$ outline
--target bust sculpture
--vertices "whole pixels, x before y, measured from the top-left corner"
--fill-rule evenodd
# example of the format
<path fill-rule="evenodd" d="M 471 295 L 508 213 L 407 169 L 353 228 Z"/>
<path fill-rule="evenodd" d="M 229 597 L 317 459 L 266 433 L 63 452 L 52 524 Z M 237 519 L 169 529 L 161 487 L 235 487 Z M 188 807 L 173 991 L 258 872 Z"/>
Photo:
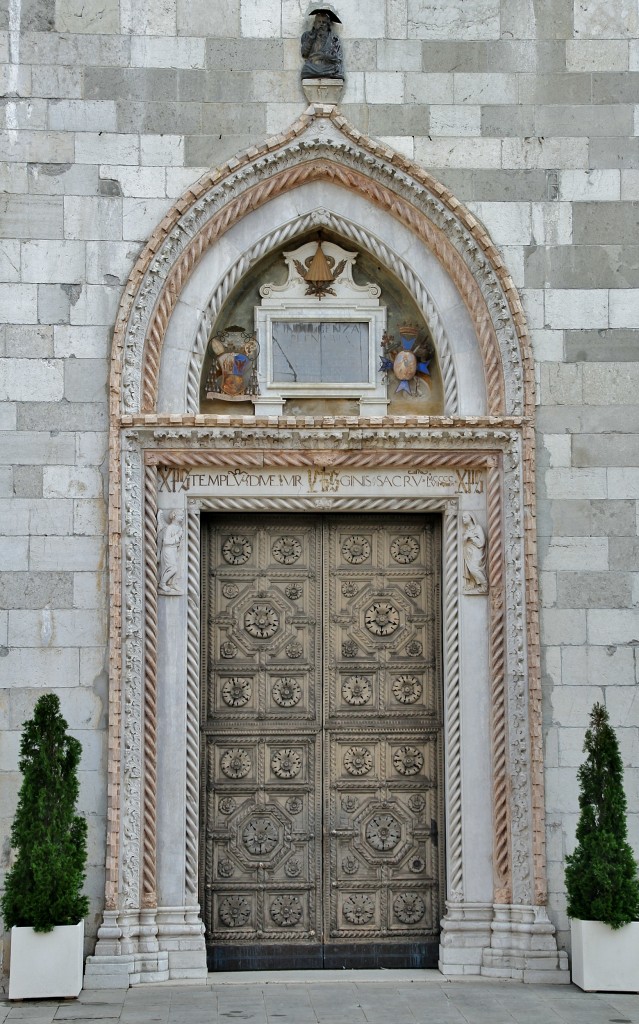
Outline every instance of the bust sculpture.
<path fill-rule="evenodd" d="M 304 32 L 301 39 L 301 54 L 304 59 L 301 75 L 302 79 L 324 78 L 335 79 L 342 79 L 344 75 L 342 46 L 338 37 L 333 31 L 333 22 L 342 23 L 331 5 L 318 7 L 312 6 L 308 12 L 308 16 L 314 15 L 313 27 L 308 31 Z"/>

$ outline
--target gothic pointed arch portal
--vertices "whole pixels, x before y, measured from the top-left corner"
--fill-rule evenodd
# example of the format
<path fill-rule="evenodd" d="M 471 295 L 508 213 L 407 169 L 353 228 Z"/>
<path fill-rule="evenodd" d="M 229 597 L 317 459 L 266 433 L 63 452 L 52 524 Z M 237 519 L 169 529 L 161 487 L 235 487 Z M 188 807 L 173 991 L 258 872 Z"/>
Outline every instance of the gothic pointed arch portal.
<path fill-rule="evenodd" d="M 206 974 L 204 932 L 198 900 L 200 639 L 200 521 L 202 512 L 436 513 L 442 521 L 443 788 L 445 795 L 445 904 L 438 962 L 443 973 L 480 973 L 531 980 L 564 967 L 546 911 L 538 621 L 534 523 L 534 385 L 531 353 L 519 296 L 487 232 L 450 192 L 412 162 L 355 131 L 332 106 L 313 105 L 288 131 L 244 153 L 195 184 L 165 217 L 148 242 L 125 288 L 115 328 L 110 386 L 110 719 L 106 907 L 94 957 L 86 965 L 93 984 L 130 984 Z M 427 323 L 442 377 L 443 407 L 435 414 L 282 416 L 203 413 L 199 399 L 205 354 L 215 319 L 256 263 L 320 227 L 371 258 L 404 289 Z M 364 475 L 384 482 L 369 494 L 358 491 Z"/>

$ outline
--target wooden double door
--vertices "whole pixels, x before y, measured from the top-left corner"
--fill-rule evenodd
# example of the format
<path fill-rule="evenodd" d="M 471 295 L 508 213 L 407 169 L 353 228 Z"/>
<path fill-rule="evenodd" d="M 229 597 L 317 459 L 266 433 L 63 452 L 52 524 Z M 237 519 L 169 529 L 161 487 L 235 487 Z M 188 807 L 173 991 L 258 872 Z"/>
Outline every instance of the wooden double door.
<path fill-rule="evenodd" d="M 440 560 L 439 521 L 425 516 L 248 516 L 205 519 L 203 551 L 203 665 L 201 743 L 201 896 L 210 970 L 435 965 L 442 901 L 443 850 L 441 841 Z"/>

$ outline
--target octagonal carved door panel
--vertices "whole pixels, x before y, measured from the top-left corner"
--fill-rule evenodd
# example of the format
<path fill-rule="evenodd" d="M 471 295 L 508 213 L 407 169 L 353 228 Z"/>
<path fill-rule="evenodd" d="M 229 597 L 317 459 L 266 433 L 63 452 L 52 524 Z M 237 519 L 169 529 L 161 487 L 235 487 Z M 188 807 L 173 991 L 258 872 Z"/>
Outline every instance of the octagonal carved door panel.
<path fill-rule="evenodd" d="M 442 892 L 440 750 L 440 659 L 438 523 L 425 517 L 212 517 L 203 544 L 204 613 L 202 739 L 201 895 L 211 967 L 405 966 L 430 962 L 436 951 Z"/>

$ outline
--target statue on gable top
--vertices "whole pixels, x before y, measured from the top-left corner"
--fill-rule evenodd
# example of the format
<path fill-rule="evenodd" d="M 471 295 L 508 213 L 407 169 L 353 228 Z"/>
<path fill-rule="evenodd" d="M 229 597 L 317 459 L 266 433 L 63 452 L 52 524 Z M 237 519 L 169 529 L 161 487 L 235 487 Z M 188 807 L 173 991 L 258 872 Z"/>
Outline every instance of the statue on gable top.
<path fill-rule="evenodd" d="M 313 27 L 308 31 L 304 32 L 301 39 L 301 54 L 305 61 L 301 73 L 302 79 L 325 78 L 341 80 L 344 76 L 342 47 L 338 36 L 333 32 L 332 23 L 342 23 L 336 12 L 329 3 L 321 6 L 311 5 L 307 13 L 307 17 L 314 15 Z"/>

